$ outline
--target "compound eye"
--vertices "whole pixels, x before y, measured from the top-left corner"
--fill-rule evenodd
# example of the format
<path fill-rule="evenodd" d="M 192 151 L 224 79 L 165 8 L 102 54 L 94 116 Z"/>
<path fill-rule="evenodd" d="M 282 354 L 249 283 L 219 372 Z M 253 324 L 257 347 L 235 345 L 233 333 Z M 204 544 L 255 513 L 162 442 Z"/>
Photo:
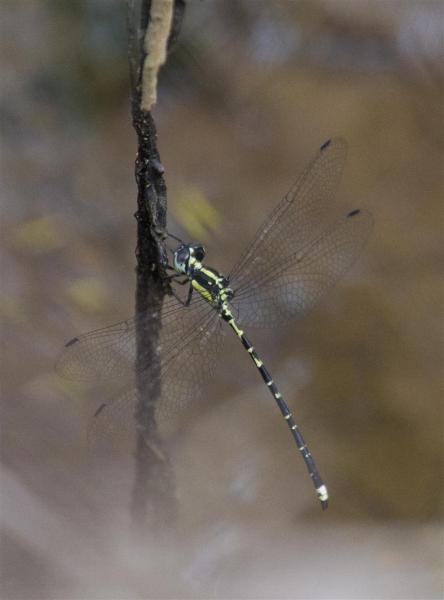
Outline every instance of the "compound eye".
<path fill-rule="evenodd" d="M 185 266 L 189 259 L 189 249 L 185 247 L 180 247 L 175 253 L 175 261 L 178 265 L 182 265 Z"/>
<path fill-rule="evenodd" d="M 186 248 L 184 248 L 180 250 L 178 254 L 178 257 L 181 262 L 185 262 L 188 260 L 189 256 L 189 250 Z"/>
<path fill-rule="evenodd" d="M 205 250 L 203 246 L 196 246 L 194 249 L 194 254 L 196 258 L 197 261 L 201 262 L 205 256 Z"/>

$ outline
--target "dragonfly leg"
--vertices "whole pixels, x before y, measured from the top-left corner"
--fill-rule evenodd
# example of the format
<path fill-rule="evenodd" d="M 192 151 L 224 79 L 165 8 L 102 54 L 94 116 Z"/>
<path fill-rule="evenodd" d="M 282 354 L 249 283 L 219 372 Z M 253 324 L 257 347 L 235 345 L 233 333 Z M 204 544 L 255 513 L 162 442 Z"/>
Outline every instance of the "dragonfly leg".
<path fill-rule="evenodd" d="M 159 227 L 155 227 L 153 231 L 163 241 L 169 237 L 183 244 L 183 240 L 172 234 L 165 229 Z"/>
<path fill-rule="evenodd" d="M 187 299 L 185 303 L 185 306 L 189 306 L 191 302 L 193 292 L 193 288 L 190 282 Z"/>
<path fill-rule="evenodd" d="M 190 281 L 188 277 L 183 275 L 182 273 L 177 273 L 169 275 L 164 278 L 165 280 L 170 281 L 175 280 L 175 284 L 176 283 L 180 285 L 184 285 Z M 180 277 L 185 278 L 181 281 L 176 279 Z"/>
<path fill-rule="evenodd" d="M 184 300 L 177 295 L 173 288 L 171 288 L 172 295 L 184 306 L 187 307 L 190 305 L 192 297 L 193 292 L 193 288 L 190 282 L 190 286 L 188 292 L 187 298 L 188 299 Z M 175 282 L 180 284 L 181 285 L 185 285 L 188 281 L 189 283 L 189 279 L 185 280 L 187 281 L 179 282 Z"/>

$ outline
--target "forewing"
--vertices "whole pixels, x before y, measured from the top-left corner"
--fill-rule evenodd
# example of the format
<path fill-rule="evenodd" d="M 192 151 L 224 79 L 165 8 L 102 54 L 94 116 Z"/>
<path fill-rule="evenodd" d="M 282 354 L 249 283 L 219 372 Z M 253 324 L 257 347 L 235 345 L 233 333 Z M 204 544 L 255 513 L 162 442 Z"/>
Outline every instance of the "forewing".
<path fill-rule="evenodd" d="M 331 215 L 332 199 L 339 182 L 347 153 L 347 144 L 342 138 L 336 138 L 325 143 L 311 162 L 302 173 L 290 190 L 259 229 L 254 239 L 230 274 L 231 285 L 235 291 L 248 288 L 265 277 L 277 266 L 319 237 Z"/>

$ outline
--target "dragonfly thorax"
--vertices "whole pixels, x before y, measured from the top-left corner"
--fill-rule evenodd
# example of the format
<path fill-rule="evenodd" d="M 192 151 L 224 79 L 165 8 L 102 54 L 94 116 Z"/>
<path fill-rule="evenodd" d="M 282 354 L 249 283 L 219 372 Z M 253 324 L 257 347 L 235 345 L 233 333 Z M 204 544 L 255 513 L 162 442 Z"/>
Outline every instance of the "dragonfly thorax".
<path fill-rule="evenodd" d="M 201 262 L 205 256 L 205 248 L 200 244 L 187 244 L 183 243 L 173 252 L 173 260 L 174 267 L 177 272 L 186 276 L 190 281 L 192 289 L 199 294 L 216 309 L 220 310 L 232 299 L 234 295 L 232 290 L 229 286 L 229 279 L 224 276 L 214 269 L 206 266 Z"/>

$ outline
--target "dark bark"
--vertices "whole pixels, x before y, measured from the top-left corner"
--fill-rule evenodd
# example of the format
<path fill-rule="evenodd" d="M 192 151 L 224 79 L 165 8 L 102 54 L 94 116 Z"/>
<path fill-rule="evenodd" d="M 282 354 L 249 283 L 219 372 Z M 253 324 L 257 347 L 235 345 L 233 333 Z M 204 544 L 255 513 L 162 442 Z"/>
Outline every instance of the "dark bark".
<path fill-rule="evenodd" d="M 137 137 L 137 151 L 135 174 L 138 189 L 136 218 L 137 222 L 137 246 L 136 250 L 137 268 L 136 311 L 137 315 L 158 314 L 158 319 L 139 317 L 137 328 L 137 383 L 138 397 L 136 411 L 137 438 L 135 457 L 135 479 L 132 503 L 132 513 L 136 524 L 161 524 L 173 517 L 175 500 L 170 463 L 159 433 L 154 412 L 161 396 L 160 356 L 153 360 L 158 346 L 161 326 L 161 307 L 166 290 L 165 279 L 165 255 L 161 239 L 156 232 L 166 229 L 167 213 L 167 190 L 157 145 L 157 133 L 152 114 L 141 109 L 141 76 L 145 54 L 143 50 L 143 38 L 149 23 L 150 0 L 143 0 L 136 15 L 134 2 L 129 3 L 130 64 L 132 72 L 132 118 Z M 180 14 L 173 19 L 172 31 L 177 37 L 183 11 L 182 2 L 177 2 Z"/>
<path fill-rule="evenodd" d="M 169 53 L 174 47 L 178 38 L 181 28 L 185 12 L 185 8 L 186 4 L 185 0 L 175 0 L 174 4 L 174 8 L 173 17 L 170 34 L 168 40 L 167 47 Z"/>

